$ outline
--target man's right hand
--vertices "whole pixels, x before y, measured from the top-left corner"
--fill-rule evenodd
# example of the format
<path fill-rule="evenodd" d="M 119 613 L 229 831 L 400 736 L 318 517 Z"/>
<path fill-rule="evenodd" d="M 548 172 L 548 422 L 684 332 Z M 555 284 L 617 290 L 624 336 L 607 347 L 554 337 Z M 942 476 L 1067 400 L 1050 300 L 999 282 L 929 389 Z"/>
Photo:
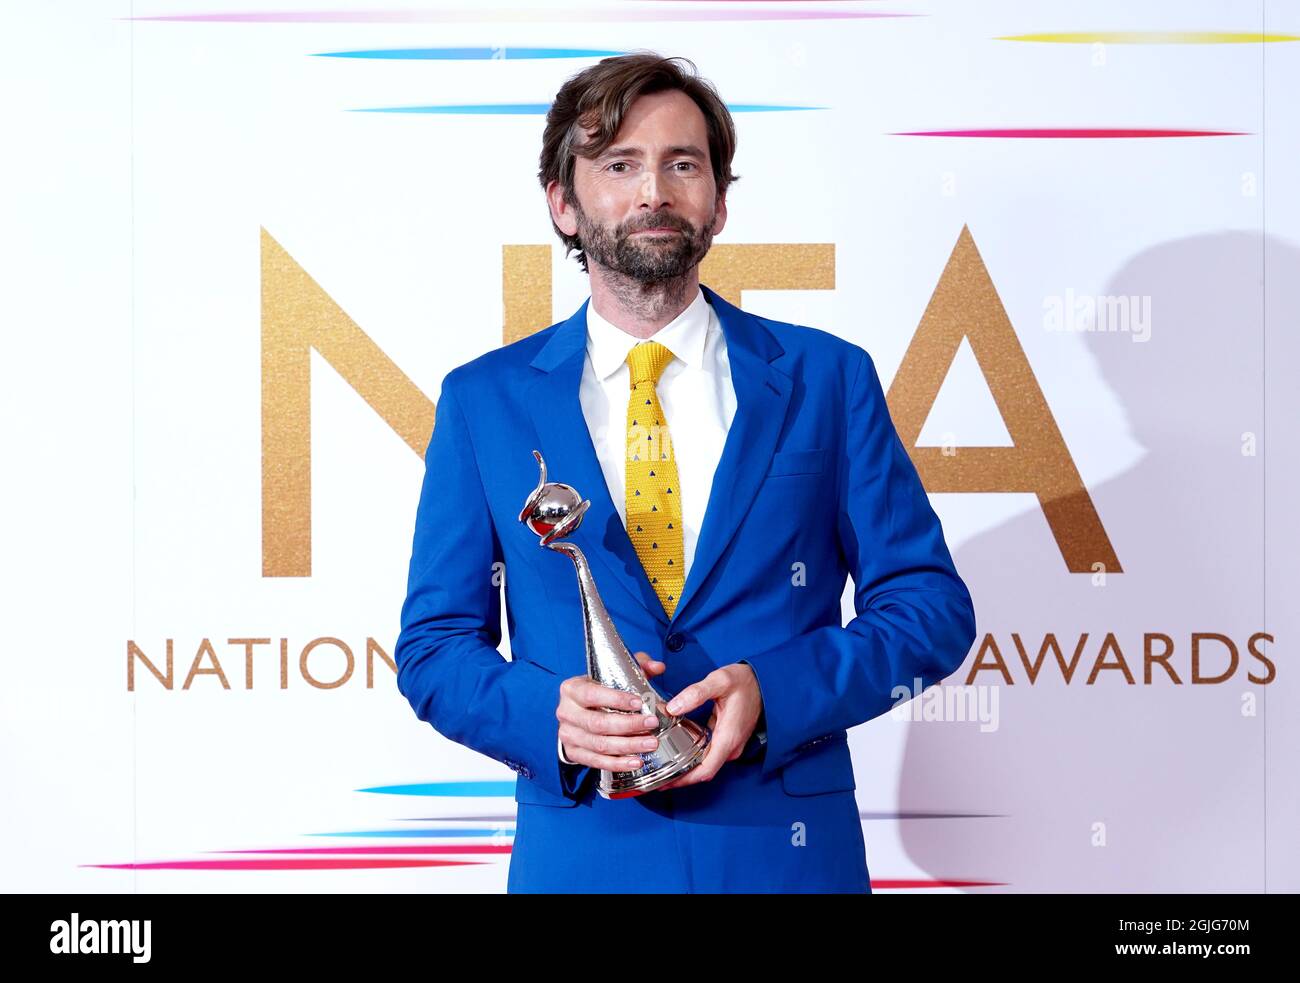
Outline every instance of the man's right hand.
<path fill-rule="evenodd" d="M 598 684 L 585 674 L 565 679 L 560 686 L 560 701 L 555 714 L 560 722 L 559 733 L 565 756 L 574 763 L 611 771 L 636 770 L 644 765 L 638 753 L 655 750 L 659 740 L 652 734 L 659 724 L 655 714 L 643 714 L 641 700 L 632 694 Z M 650 659 L 646 652 L 636 652 L 635 657 L 647 676 L 661 674 L 666 668 L 664 663 Z M 604 708 L 610 708 L 625 712 L 610 712 Z"/>

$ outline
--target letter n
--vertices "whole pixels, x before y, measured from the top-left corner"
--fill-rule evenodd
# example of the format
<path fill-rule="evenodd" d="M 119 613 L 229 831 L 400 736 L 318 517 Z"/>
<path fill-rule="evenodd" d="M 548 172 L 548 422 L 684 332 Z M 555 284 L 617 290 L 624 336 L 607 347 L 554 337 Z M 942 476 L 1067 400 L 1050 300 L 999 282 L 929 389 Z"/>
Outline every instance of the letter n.
<path fill-rule="evenodd" d="M 262 342 L 262 555 L 263 577 L 306 577 L 311 575 L 311 350 L 318 352 L 356 392 L 422 459 L 436 418 L 434 403 L 425 395 L 263 227 L 261 231 Z"/>

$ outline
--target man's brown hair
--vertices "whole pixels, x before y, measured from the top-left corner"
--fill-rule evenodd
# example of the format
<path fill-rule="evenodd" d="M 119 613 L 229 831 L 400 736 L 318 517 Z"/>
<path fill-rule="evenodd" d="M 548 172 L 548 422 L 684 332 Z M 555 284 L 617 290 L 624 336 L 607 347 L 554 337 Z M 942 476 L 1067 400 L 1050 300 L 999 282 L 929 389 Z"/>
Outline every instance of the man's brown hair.
<path fill-rule="evenodd" d="M 544 191 L 552 180 L 560 182 L 568 205 L 578 204 L 574 184 L 575 157 L 595 158 L 612 144 L 632 103 L 641 95 L 668 90 L 682 90 L 698 104 L 706 121 L 710 160 L 719 197 L 740 177 L 730 170 L 736 147 L 736 135 L 732 116 L 711 82 L 699 76 L 695 65 L 689 58 L 661 56 L 653 52 L 639 52 L 607 58 L 569 78 L 558 92 L 547 114 L 538 176 Z M 582 269 L 587 272 L 587 261 L 577 237 L 564 234 L 552 220 L 553 227 L 566 246 L 566 256 L 576 249 Z"/>

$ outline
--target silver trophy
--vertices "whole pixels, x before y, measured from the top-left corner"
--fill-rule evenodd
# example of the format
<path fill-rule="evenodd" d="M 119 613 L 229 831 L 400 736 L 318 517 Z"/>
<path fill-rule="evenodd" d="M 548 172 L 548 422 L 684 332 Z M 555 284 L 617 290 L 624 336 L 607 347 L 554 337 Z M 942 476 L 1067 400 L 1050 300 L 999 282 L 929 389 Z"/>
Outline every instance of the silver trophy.
<path fill-rule="evenodd" d="M 576 568 L 584 621 L 588 677 L 599 684 L 636 695 L 642 702 L 641 713 L 656 715 L 658 748 L 639 753 L 643 765 L 634 771 L 601 771 L 598 789 L 603 798 L 613 799 L 639 795 L 668 783 L 699 764 L 711 737 L 710 731 L 688 718 L 670 713 L 662 696 L 651 684 L 620 637 L 607 612 L 594 581 L 586 558 L 578 546 L 564 541 L 579 525 L 590 504 L 572 486 L 547 481 L 546 465 L 539 451 L 532 451 L 540 467 L 539 482 L 526 501 L 518 519 L 541 537 L 539 545 L 568 554 Z M 638 713 L 610 708 L 602 708 L 611 713 Z"/>

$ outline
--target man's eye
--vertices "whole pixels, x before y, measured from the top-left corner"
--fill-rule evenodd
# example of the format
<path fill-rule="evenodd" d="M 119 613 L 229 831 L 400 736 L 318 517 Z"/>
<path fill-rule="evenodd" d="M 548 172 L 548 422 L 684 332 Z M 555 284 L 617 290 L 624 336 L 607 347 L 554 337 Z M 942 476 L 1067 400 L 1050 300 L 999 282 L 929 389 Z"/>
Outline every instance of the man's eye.
<path fill-rule="evenodd" d="M 679 165 L 683 164 L 690 168 L 694 169 L 696 166 L 694 162 L 690 161 L 680 161 L 676 163 L 680 164 Z"/>
<path fill-rule="evenodd" d="M 627 166 L 626 162 L 618 161 L 609 165 L 607 169 L 611 169 L 615 167 L 625 167 Z"/>

